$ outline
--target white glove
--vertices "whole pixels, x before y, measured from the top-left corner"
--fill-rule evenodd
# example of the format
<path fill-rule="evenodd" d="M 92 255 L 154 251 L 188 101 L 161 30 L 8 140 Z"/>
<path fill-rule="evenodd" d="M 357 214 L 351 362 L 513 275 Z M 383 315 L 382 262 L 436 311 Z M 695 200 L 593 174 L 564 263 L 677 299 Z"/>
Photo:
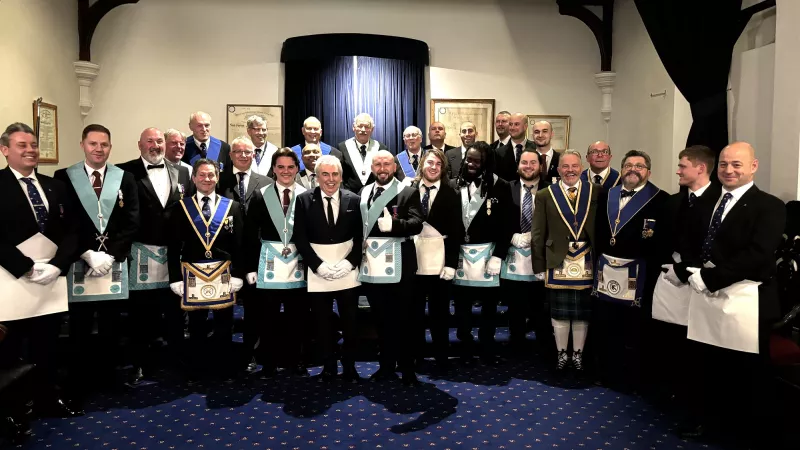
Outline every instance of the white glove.
<path fill-rule="evenodd" d="M 520 248 L 530 248 L 531 246 L 532 236 L 531 232 L 527 232 L 522 234 L 522 236 L 523 242 L 522 240 L 523 247 Z"/>
<path fill-rule="evenodd" d="M 100 273 L 102 276 L 108 273 L 111 268 L 114 261 L 114 257 L 106 253 L 97 251 L 88 250 L 82 254 L 81 257 L 94 271 Z"/>
<path fill-rule="evenodd" d="M 545 272 L 539 272 L 541 273 L 537 273 L 534 275 L 537 280 L 540 281 L 544 281 L 545 277 Z"/>
<path fill-rule="evenodd" d="M 331 268 L 326 262 L 322 262 L 316 271 L 317 275 L 329 281 L 334 279 L 333 276 L 336 271 Z"/>
<path fill-rule="evenodd" d="M 386 233 L 391 232 L 392 228 L 392 215 L 389 213 L 388 208 L 384 208 L 384 212 L 382 216 L 377 220 L 378 226 L 380 231 Z"/>
<path fill-rule="evenodd" d="M 444 267 L 441 272 L 440 274 L 440 278 L 444 280 L 449 281 L 453 279 L 455 275 L 455 269 L 450 267 Z"/>
<path fill-rule="evenodd" d="M 486 269 L 486 273 L 493 276 L 500 274 L 502 260 L 496 256 L 492 256 L 489 260 Z"/>
<path fill-rule="evenodd" d="M 707 287 L 702 279 L 701 274 L 699 268 L 688 268 L 686 270 L 693 274 L 688 279 L 690 285 L 695 291 L 699 293 L 708 292 Z"/>
<path fill-rule="evenodd" d="M 102 277 L 106 275 L 107 275 L 108 271 L 104 271 L 106 272 L 104 273 L 100 271 L 96 271 L 95 269 L 89 268 L 87 273 L 86 271 L 86 276 L 93 277 Z"/>
<path fill-rule="evenodd" d="M 522 233 L 514 233 L 512 237 L 511 242 L 512 246 L 516 247 L 517 248 L 525 248 L 523 244 L 524 244 L 524 234 Z"/>
<path fill-rule="evenodd" d="M 354 269 L 354 267 L 349 261 L 345 259 L 336 264 L 332 269 L 334 271 L 332 275 L 333 279 L 338 279 L 344 277 Z"/>
<path fill-rule="evenodd" d="M 31 282 L 43 285 L 47 285 L 53 283 L 61 273 L 61 270 L 57 267 L 53 265 L 44 263 L 34 263 L 30 279 Z"/>
<path fill-rule="evenodd" d="M 666 264 L 661 266 L 663 268 L 668 269 L 668 271 L 665 275 L 666 280 L 673 284 L 673 285 L 678 286 L 682 285 L 683 283 L 677 276 L 674 270 L 674 264 Z"/>
<path fill-rule="evenodd" d="M 231 293 L 234 293 L 239 291 L 243 286 L 243 280 L 240 278 L 235 277 L 231 277 L 230 279 Z"/>
<path fill-rule="evenodd" d="M 255 272 L 251 272 L 246 275 L 246 280 L 249 285 L 252 285 L 256 283 L 257 281 L 257 273 Z"/>
<path fill-rule="evenodd" d="M 174 293 L 180 297 L 183 297 L 184 293 L 184 285 L 182 281 L 178 281 L 180 282 L 175 282 L 170 284 L 170 287 L 173 293 Z"/>

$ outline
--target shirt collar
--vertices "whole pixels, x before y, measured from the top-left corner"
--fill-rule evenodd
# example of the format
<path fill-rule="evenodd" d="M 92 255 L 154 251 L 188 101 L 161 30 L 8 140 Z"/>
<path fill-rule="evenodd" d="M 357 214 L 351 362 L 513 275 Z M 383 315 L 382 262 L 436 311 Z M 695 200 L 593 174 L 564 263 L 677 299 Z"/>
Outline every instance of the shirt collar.
<path fill-rule="evenodd" d="M 520 146 L 521 144 L 523 148 L 526 146 L 527 142 L 527 138 L 523 138 L 523 140 L 519 143 Z M 519 144 L 516 143 L 509 137 L 509 142 L 511 142 L 512 146 L 513 147 L 514 147 Z"/>
<path fill-rule="evenodd" d="M 251 175 L 251 170 L 253 169 L 249 168 L 248 170 L 244 171 L 240 170 L 234 166 L 233 169 L 233 174 L 235 175 L 242 172 L 246 173 L 248 176 Z"/>
<path fill-rule="evenodd" d="M 503 146 L 508 144 L 508 143 L 511 139 L 510 133 L 507 137 L 503 139 L 499 139 L 499 141 Z"/>
<path fill-rule="evenodd" d="M 599 173 L 595 173 L 591 168 L 589 168 L 590 182 L 594 177 L 599 175 L 602 179 L 606 178 L 610 171 L 610 166 L 609 166 Z"/>
<path fill-rule="evenodd" d="M 151 162 L 147 161 L 144 157 L 140 157 L 141 160 L 146 170 L 148 165 L 153 165 Z M 160 164 L 165 164 L 166 160 L 167 162 L 166 158 L 162 158 L 161 162 L 157 163 Z M 190 168 L 191 166 L 187 164 Z"/>
<path fill-rule="evenodd" d="M 210 202 L 209 200 L 210 205 L 214 205 L 216 202 L 216 194 L 215 192 L 211 192 L 211 193 L 206 196 L 208 196 L 210 200 Z M 202 207 L 202 199 L 205 195 L 198 191 L 196 194 L 196 198 L 199 205 Z"/>
<path fill-rule="evenodd" d="M 19 172 L 9 166 L 8 165 L 9 168 L 15 176 L 18 181 L 22 178 L 29 178 L 38 181 L 35 170 L 31 172 L 31 174 L 26 177 Z"/>
<path fill-rule="evenodd" d="M 695 196 L 699 197 L 703 195 L 703 194 L 711 184 L 710 180 L 706 185 L 700 188 L 695 191 L 689 190 L 690 195 L 691 194 L 695 194 Z"/>
<path fill-rule="evenodd" d="M 427 183 L 424 178 L 423 178 L 420 184 L 420 188 L 421 190 L 423 185 L 425 186 L 434 187 L 438 190 L 440 189 L 441 183 L 441 179 L 431 184 Z"/>
<path fill-rule="evenodd" d="M 531 182 L 527 182 L 527 181 L 520 178 L 519 181 L 520 179 L 521 188 L 524 187 L 530 186 L 536 188 L 538 185 L 539 180 L 534 180 Z"/>
<path fill-rule="evenodd" d="M 340 199 L 341 195 L 341 188 L 340 188 L 331 196 L 332 200 L 336 200 L 337 201 Z M 324 200 L 326 196 L 329 196 L 320 188 L 320 194 L 322 199 Z"/>
<path fill-rule="evenodd" d="M 291 193 L 294 193 L 296 183 L 293 183 L 289 186 L 285 186 L 278 181 L 276 180 L 275 182 L 276 186 L 281 193 L 282 193 L 284 189 L 290 189 Z"/>
<path fill-rule="evenodd" d="M 210 138 L 204 141 L 201 141 L 195 137 L 194 140 L 195 145 L 199 148 L 200 148 L 201 143 L 205 143 L 206 144 L 206 148 L 207 150 L 210 145 Z"/>
<path fill-rule="evenodd" d="M 547 152 L 543 153 L 539 153 L 543 155 L 544 155 L 549 158 L 553 156 L 553 150 L 551 146 L 550 148 Z"/>
<path fill-rule="evenodd" d="M 580 184 L 580 180 L 573 186 L 569 186 L 564 183 L 563 180 L 560 180 L 559 183 L 564 191 L 568 191 L 569 188 L 572 187 L 578 188 Z"/>
<path fill-rule="evenodd" d="M 748 183 L 731 191 L 730 191 L 723 187 L 722 190 L 722 196 L 726 193 L 732 194 L 733 198 L 738 201 L 742 196 L 746 192 L 754 185 L 754 181 Z"/>
<path fill-rule="evenodd" d="M 101 175 L 101 179 L 103 177 L 106 169 L 106 165 L 105 164 L 99 169 L 95 169 L 91 167 L 84 161 L 84 165 L 86 172 L 90 177 L 94 171 L 98 171 Z"/>

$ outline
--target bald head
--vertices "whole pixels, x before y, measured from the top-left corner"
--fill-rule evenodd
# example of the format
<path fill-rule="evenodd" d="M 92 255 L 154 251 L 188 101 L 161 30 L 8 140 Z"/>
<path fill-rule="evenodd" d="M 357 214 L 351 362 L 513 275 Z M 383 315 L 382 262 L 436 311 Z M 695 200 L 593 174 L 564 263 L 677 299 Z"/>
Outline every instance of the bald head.
<path fill-rule="evenodd" d="M 550 149 L 550 145 L 552 136 L 552 125 L 547 121 L 541 120 L 543 121 L 538 121 L 533 124 L 532 130 L 533 136 L 531 137 L 534 141 L 540 153 L 546 152 Z"/>
<path fill-rule="evenodd" d="M 443 148 L 446 136 L 445 125 L 440 122 L 432 122 L 429 128 L 429 132 L 428 136 L 431 144 L 432 145 L 438 148 Z"/>
<path fill-rule="evenodd" d="M 758 161 L 755 157 L 755 150 L 749 143 L 743 142 L 734 142 L 724 148 L 720 154 L 718 168 L 718 177 L 723 186 L 729 191 L 745 185 L 753 181 L 754 176 L 758 168 Z"/>
<path fill-rule="evenodd" d="M 520 113 L 515 113 L 510 115 L 508 123 L 509 134 L 510 134 L 512 139 L 515 143 L 519 143 L 525 139 L 527 131 L 528 123 L 528 119 L 527 115 Z"/>
<path fill-rule="evenodd" d="M 159 164 L 163 161 L 165 150 L 165 140 L 164 135 L 160 129 L 151 127 L 152 128 L 147 128 L 140 134 L 140 138 L 138 144 L 139 149 L 142 156 L 145 160 L 152 164 Z"/>
<path fill-rule="evenodd" d="M 190 114 L 189 127 L 195 139 L 204 142 L 208 140 L 210 136 L 211 116 L 205 112 L 197 111 L 197 112 Z"/>
<path fill-rule="evenodd" d="M 304 122 L 301 131 L 305 139 L 305 142 L 309 143 L 318 144 L 320 140 L 322 135 L 322 130 L 321 123 L 315 116 L 309 116 Z"/>
<path fill-rule="evenodd" d="M 460 127 L 460 136 L 463 146 L 467 148 L 472 145 L 476 141 L 477 137 L 477 131 L 475 125 L 471 122 L 463 122 Z"/>
<path fill-rule="evenodd" d="M 605 170 L 609 166 L 611 159 L 611 150 L 609 145 L 603 141 L 597 141 L 588 146 L 586 157 L 591 169 L 595 174 L 599 174 Z"/>
<path fill-rule="evenodd" d="M 394 156 L 388 150 L 380 150 L 373 155 L 371 167 L 372 172 L 376 179 L 377 184 L 382 186 L 387 184 L 392 181 L 396 169 L 396 165 L 394 161 Z"/>

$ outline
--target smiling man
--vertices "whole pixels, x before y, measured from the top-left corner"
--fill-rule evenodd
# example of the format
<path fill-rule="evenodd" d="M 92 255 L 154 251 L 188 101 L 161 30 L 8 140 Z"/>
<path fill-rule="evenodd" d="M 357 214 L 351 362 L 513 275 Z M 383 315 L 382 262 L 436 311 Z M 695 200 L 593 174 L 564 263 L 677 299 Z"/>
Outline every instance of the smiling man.
<path fill-rule="evenodd" d="M 459 136 L 462 142 L 461 146 L 446 151 L 446 155 L 448 162 L 448 177 L 451 179 L 455 179 L 459 174 L 461 170 L 462 164 L 466 155 L 467 149 L 475 143 L 478 136 L 476 128 L 474 124 L 470 122 L 465 122 L 460 125 L 460 132 Z"/>
<path fill-rule="evenodd" d="M 201 158 L 204 158 L 216 161 L 221 170 L 229 170 L 230 162 L 230 148 L 228 143 L 212 136 L 210 132 L 211 126 L 211 116 L 205 112 L 199 111 L 190 115 L 189 127 L 193 134 L 186 139 L 186 144 L 185 153 L 182 160 L 188 164 L 193 166 L 195 161 Z"/>
<path fill-rule="evenodd" d="M 510 182 L 517 178 L 518 165 L 523 151 L 527 146 L 534 146 L 533 142 L 528 140 L 526 136 L 528 127 L 528 119 L 527 115 L 520 113 L 517 113 L 506 116 L 506 129 L 508 133 L 508 139 L 505 144 L 499 144 L 494 150 L 497 166 L 497 175 L 505 180 Z"/>
<path fill-rule="evenodd" d="M 301 166 L 305 167 L 299 171 L 297 175 L 297 182 L 307 189 L 315 189 L 318 185 L 315 172 L 316 162 L 322 155 L 321 147 L 317 144 L 312 143 L 305 146 L 302 151 Z"/>
<path fill-rule="evenodd" d="M 164 158 L 173 164 L 186 168 L 191 176 L 192 167 L 181 159 L 185 153 L 186 139 L 183 133 L 178 130 L 172 128 L 165 131 L 164 134 L 165 147 Z"/>
<path fill-rule="evenodd" d="M 354 137 L 338 144 L 337 148 L 342 154 L 343 177 L 342 186 L 352 192 L 359 192 L 366 185 L 374 182 L 375 178 L 371 168 L 372 157 L 380 150 L 390 150 L 384 144 L 372 138 L 375 127 L 374 119 L 368 114 L 362 113 L 355 117 L 353 124 Z M 394 175 L 398 180 L 402 180 L 406 177 L 398 164 Z"/>
<path fill-rule="evenodd" d="M 422 139 L 422 132 L 417 126 L 408 126 L 403 133 L 403 138 L 406 149 L 398 155 L 397 160 L 406 178 L 411 179 L 415 177 L 421 161 L 422 155 L 421 145 Z"/>
<path fill-rule="evenodd" d="M 255 173 L 266 176 L 270 172 L 272 156 L 278 149 L 277 146 L 267 141 L 268 133 L 266 120 L 262 117 L 257 115 L 253 115 L 247 118 L 247 133 L 253 144 L 253 163 L 250 169 Z"/>
<path fill-rule="evenodd" d="M 538 152 L 546 157 L 546 163 L 542 174 L 549 183 L 553 183 L 557 182 L 559 178 L 559 174 L 558 170 L 560 153 L 554 150 L 551 145 L 552 133 L 552 125 L 547 121 L 538 121 L 533 124 L 532 134 L 532 138 L 536 146 Z"/>
<path fill-rule="evenodd" d="M 343 154 L 338 150 L 321 141 L 323 132 L 321 122 L 315 116 L 309 116 L 303 123 L 301 132 L 304 137 L 304 143 L 293 146 L 292 149 L 301 160 L 299 169 L 301 173 L 307 169 L 303 155 L 303 149 L 312 144 L 317 145 L 320 151 L 320 156 L 332 154 L 341 160 Z M 314 172 L 312 167 L 311 171 Z"/>
<path fill-rule="evenodd" d="M 620 180 L 620 176 L 619 172 L 610 167 L 612 155 L 610 146 L 606 143 L 602 141 L 598 141 L 591 144 L 587 150 L 586 157 L 589 167 L 581 173 L 581 179 L 584 181 L 589 181 L 595 184 L 602 186 L 606 191 L 615 186 Z"/>

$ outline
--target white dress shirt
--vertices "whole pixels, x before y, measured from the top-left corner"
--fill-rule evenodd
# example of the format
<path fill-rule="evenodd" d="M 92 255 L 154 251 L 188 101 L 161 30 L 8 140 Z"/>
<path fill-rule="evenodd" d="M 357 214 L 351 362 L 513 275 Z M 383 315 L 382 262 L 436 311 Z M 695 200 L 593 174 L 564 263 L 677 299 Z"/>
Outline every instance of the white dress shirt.
<path fill-rule="evenodd" d="M 588 181 L 593 182 L 594 182 L 596 176 L 600 176 L 602 181 L 600 182 L 605 181 L 605 180 L 608 175 L 610 171 L 610 167 L 606 167 L 604 170 L 599 173 L 595 173 L 591 168 L 589 168 L 588 173 Z"/>
<path fill-rule="evenodd" d="M 516 145 L 521 145 L 523 150 L 524 150 L 525 147 L 528 141 L 527 139 L 523 139 L 521 142 L 517 143 L 512 140 L 511 143 L 512 150 L 516 151 Z"/>
<path fill-rule="evenodd" d="M 340 205 L 341 190 L 337 190 L 331 197 L 330 202 L 333 210 L 334 222 L 338 222 L 339 207 Z M 320 190 L 320 192 L 323 202 L 323 211 L 327 220 L 328 195 L 324 191 Z"/>
<path fill-rule="evenodd" d="M 620 210 L 626 206 L 629 202 L 632 197 L 633 196 L 628 196 L 620 199 Z M 634 193 L 639 191 L 644 187 L 644 183 L 643 185 L 637 187 L 633 189 Z M 623 190 L 625 190 L 624 187 Z"/>
<path fill-rule="evenodd" d="M 106 169 L 105 163 L 100 169 L 95 169 L 91 167 L 84 160 L 84 165 L 87 175 L 88 173 L 90 183 L 93 185 L 94 183 L 94 176 L 93 174 L 96 170 L 100 175 L 100 186 L 102 186 L 104 181 L 104 177 Z"/>
<path fill-rule="evenodd" d="M 181 166 L 187 168 L 190 177 L 192 176 L 193 170 L 193 166 L 186 163 L 182 161 L 180 161 L 179 164 Z"/>
<path fill-rule="evenodd" d="M 36 218 L 36 213 L 30 198 L 28 195 L 28 189 L 27 184 L 20 179 L 25 177 L 14 169 L 9 166 L 12 172 L 15 176 L 19 183 L 22 189 L 25 196 L 28 200 L 32 211 Z M 36 172 L 32 171 L 30 175 L 26 177 L 33 180 L 33 183 L 37 189 L 44 204 L 49 213 L 49 204 L 45 193 L 43 189 L 36 176 Z"/>
<path fill-rule="evenodd" d="M 499 139 L 499 142 L 498 147 L 501 146 L 505 146 L 511 140 L 511 136 L 507 134 L 506 138 L 502 139 Z M 523 146 L 524 148 L 524 144 L 523 142 Z"/>
<path fill-rule="evenodd" d="M 198 149 L 202 148 L 201 147 L 201 144 L 204 143 L 206 144 L 206 152 L 208 152 L 210 145 L 210 138 L 205 141 L 201 141 L 195 137 L 194 140 L 194 142 Z"/>
<path fill-rule="evenodd" d="M 689 195 L 694 194 L 698 197 L 702 196 L 703 194 L 711 184 L 710 180 L 706 185 L 702 187 L 695 191 L 689 190 Z"/>
<path fill-rule="evenodd" d="M 141 159 L 145 167 L 147 175 L 150 180 L 162 206 L 165 207 L 170 191 L 170 182 L 168 173 L 166 167 L 160 168 L 147 169 L 147 165 L 153 165 L 142 157 Z M 162 160 L 160 164 L 165 164 L 165 160 Z"/>
<path fill-rule="evenodd" d="M 238 185 L 240 177 L 238 174 L 241 173 L 245 173 L 244 180 L 244 184 L 245 194 L 247 191 L 249 186 L 249 182 L 251 178 L 251 168 L 246 171 L 242 171 L 238 169 L 234 166 L 233 169 L 233 173 L 235 177 L 237 185 L 237 192 L 238 190 Z"/>
<path fill-rule="evenodd" d="M 430 184 L 423 178 L 418 190 L 419 190 L 420 198 L 421 201 L 426 191 L 423 186 L 430 186 L 435 187 L 435 189 L 431 189 L 429 194 L 428 207 L 428 211 L 430 211 L 430 207 L 433 203 L 435 198 L 441 187 L 441 180 L 437 180 L 434 184 Z"/>
<path fill-rule="evenodd" d="M 461 159 L 464 160 L 465 156 L 466 150 L 465 146 L 462 144 L 461 148 L 460 146 L 461 155 Z"/>
<path fill-rule="evenodd" d="M 541 154 L 545 156 L 546 156 L 546 161 L 544 171 L 545 169 L 545 172 L 549 170 L 550 164 L 552 160 L 553 156 L 553 152 L 552 146 L 547 152 L 543 153 L 539 152 Z"/>
<path fill-rule="evenodd" d="M 733 197 L 729 200 L 725 206 L 721 219 L 723 222 L 727 215 L 740 198 L 754 185 L 753 181 L 748 183 L 731 191 L 730 191 L 723 187 L 720 198 L 715 206 L 714 211 L 718 208 L 723 196 L 727 193 L 731 193 Z"/>
<path fill-rule="evenodd" d="M 294 196 L 295 191 L 296 183 L 293 183 L 289 186 L 285 186 L 276 180 L 275 182 L 278 192 L 281 203 L 283 200 L 283 193 L 285 189 L 289 189 L 290 190 L 289 194 L 290 204 Z"/>
<path fill-rule="evenodd" d="M 216 193 L 212 191 L 209 195 L 202 194 L 199 190 L 196 194 L 196 199 L 197 203 L 202 210 L 203 202 L 203 197 L 209 197 L 209 205 L 211 209 L 212 217 L 216 208 Z"/>

